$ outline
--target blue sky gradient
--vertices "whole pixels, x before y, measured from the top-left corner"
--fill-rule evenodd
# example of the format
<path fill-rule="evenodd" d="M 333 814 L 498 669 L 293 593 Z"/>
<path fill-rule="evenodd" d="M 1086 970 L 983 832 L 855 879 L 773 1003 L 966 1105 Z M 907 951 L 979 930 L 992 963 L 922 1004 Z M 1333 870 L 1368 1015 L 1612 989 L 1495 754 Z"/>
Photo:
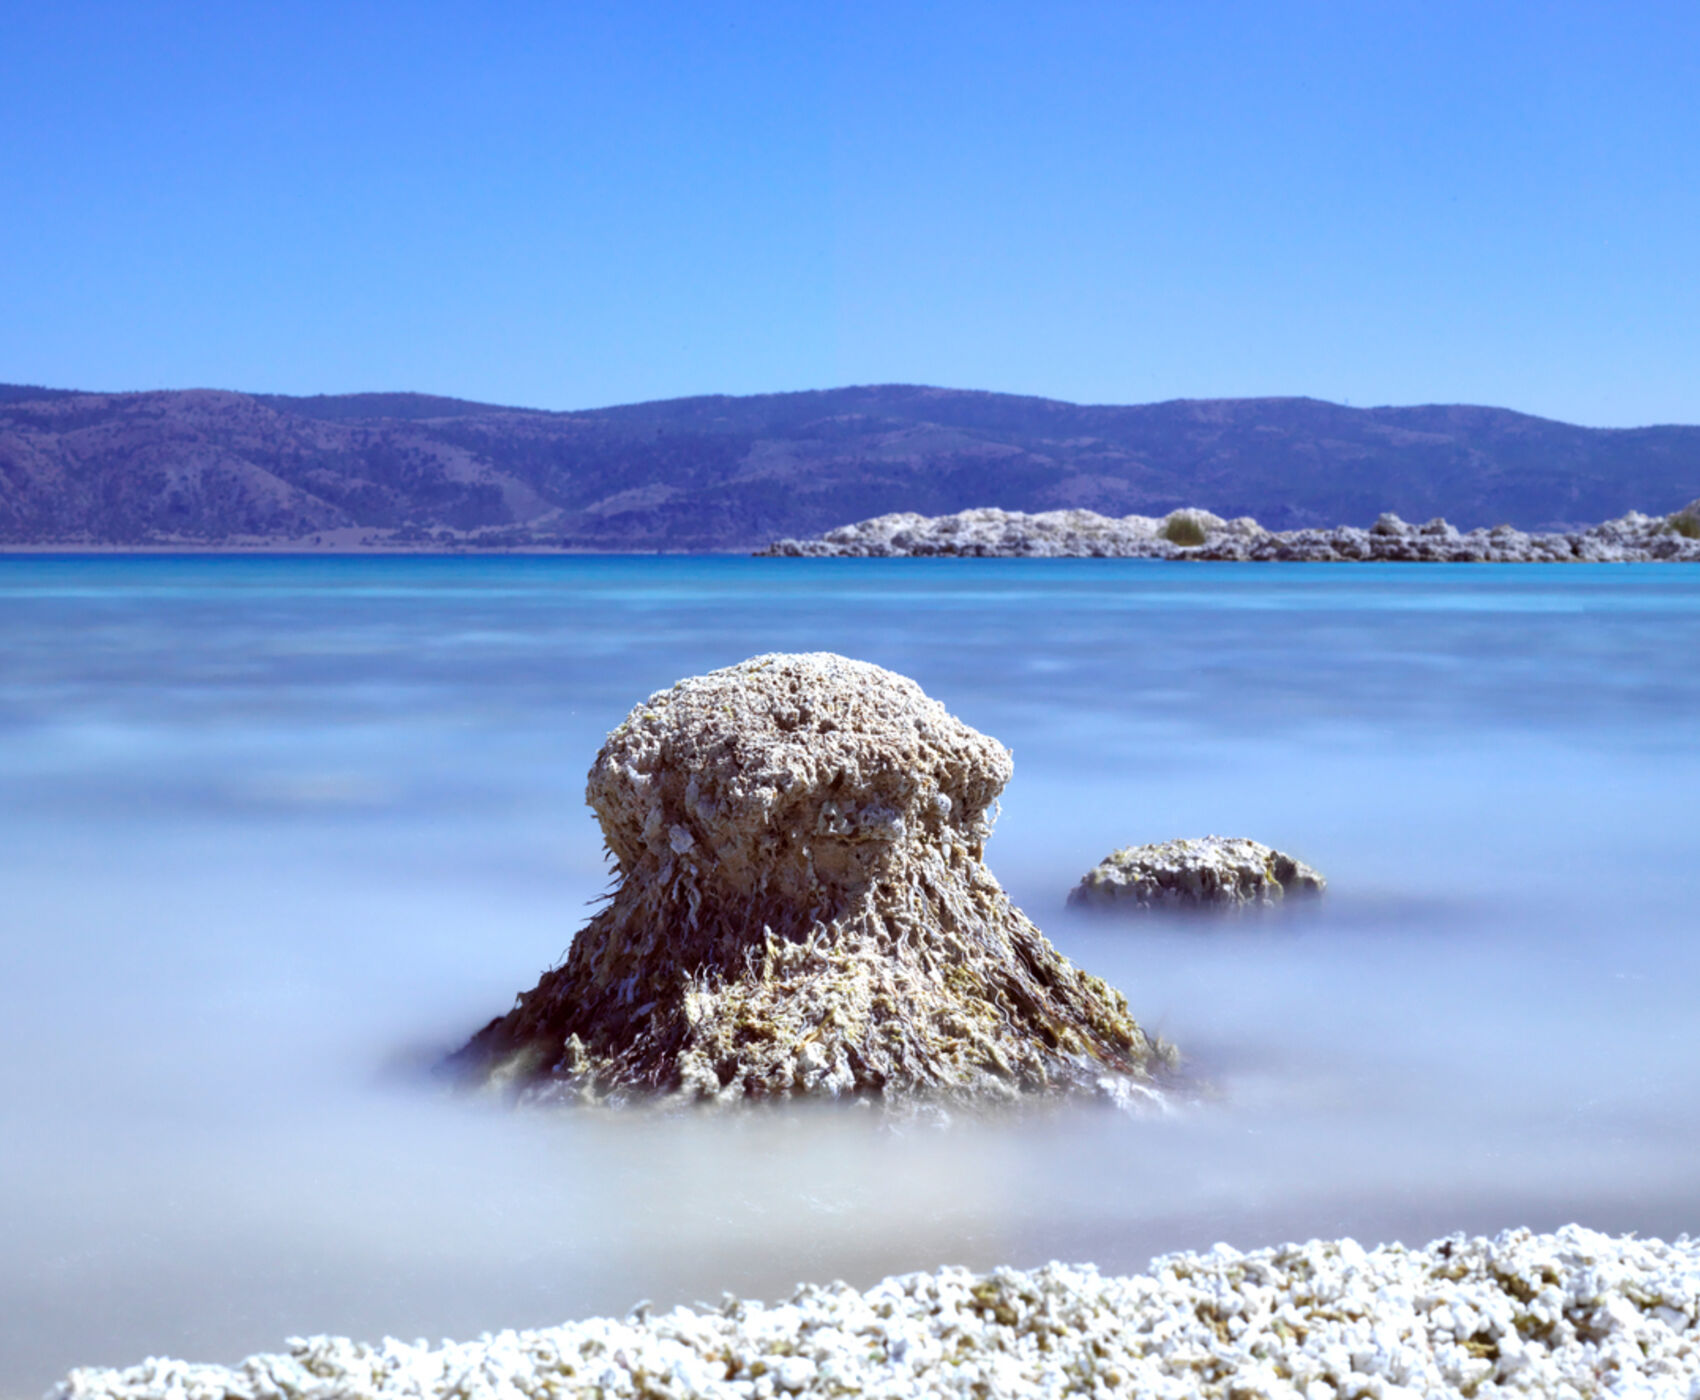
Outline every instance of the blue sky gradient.
<path fill-rule="evenodd" d="M 90 4 L 12 6 L 0 53 L 0 380 L 110 389 L 203 385 L 299 393 L 403 388 L 560 409 L 672 396 L 909 381 L 1110 402 L 1299 393 L 1356 403 L 1487 402 L 1599 426 L 1700 420 L 1700 5 L 1451 3 L 723 4 Z"/>

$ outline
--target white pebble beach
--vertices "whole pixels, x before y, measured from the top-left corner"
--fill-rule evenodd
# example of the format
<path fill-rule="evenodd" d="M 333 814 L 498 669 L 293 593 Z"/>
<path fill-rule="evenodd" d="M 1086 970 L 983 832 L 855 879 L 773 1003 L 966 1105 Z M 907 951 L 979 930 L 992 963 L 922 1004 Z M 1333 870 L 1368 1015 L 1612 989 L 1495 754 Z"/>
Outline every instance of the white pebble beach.
<path fill-rule="evenodd" d="M 291 1339 L 286 1352 L 254 1356 L 233 1367 L 152 1358 L 129 1369 L 78 1369 L 50 1393 L 50 1400 L 384 1400 L 390 1397 L 456 1397 L 460 1400 L 541 1400 L 545 1397 L 1002 1396 L 1082 1395 L 1399 1400 L 1414 1396 L 1700 1397 L 1700 1243 L 1608 1236 L 1571 1224 L 1550 1235 L 1512 1229 L 1492 1239 L 1457 1236 L 1414 1250 L 1396 1244 L 1367 1250 L 1348 1238 L 1241 1253 L 1229 1247 L 1158 1257 L 1145 1275 L 1109 1278 L 1090 1267 L 1052 1264 L 1030 1271 L 945 1269 L 890 1278 L 863 1292 L 844 1285 L 807 1286 L 778 1306 L 729 1299 L 720 1306 L 497 1333 L 471 1342 L 365 1344 L 338 1337 Z"/>

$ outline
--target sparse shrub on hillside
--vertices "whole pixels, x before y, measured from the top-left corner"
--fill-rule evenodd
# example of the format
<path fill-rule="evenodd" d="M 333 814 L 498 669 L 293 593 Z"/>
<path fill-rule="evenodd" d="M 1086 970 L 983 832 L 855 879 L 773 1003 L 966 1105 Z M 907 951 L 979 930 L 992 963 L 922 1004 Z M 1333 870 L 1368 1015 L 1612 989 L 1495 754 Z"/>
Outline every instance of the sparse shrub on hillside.
<path fill-rule="evenodd" d="M 1162 530 L 1163 537 L 1175 545 L 1182 547 L 1197 547 L 1207 542 L 1207 531 L 1203 522 L 1194 512 L 1177 511 L 1166 517 Z"/>
<path fill-rule="evenodd" d="M 1700 502 L 1696 502 L 1667 518 L 1667 524 L 1673 532 L 1690 539 L 1700 539 Z"/>

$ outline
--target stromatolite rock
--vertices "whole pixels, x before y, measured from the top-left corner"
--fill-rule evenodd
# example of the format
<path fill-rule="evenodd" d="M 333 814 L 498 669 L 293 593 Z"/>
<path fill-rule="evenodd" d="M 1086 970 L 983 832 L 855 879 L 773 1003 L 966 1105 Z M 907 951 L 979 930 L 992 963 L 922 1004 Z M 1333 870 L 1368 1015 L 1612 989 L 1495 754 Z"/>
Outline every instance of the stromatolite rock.
<path fill-rule="evenodd" d="M 1272 906 L 1288 898 L 1318 896 L 1327 883 L 1317 871 L 1287 855 L 1250 839 L 1212 836 L 1121 849 L 1111 854 L 1085 876 L 1067 898 L 1070 906 L 1127 909 L 1240 909 L 1250 906 Z"/>
<path fill-rule="evenodd" d="M 1128 1097 L 1174 1060 L 1173 1050 L 1141 1032 L 1118 991 L 1072 967 L 1009 900 L 981 860 L 994 802 L 1013 770 L 1008 750 L 957 720 L 906 677 L 828 653 L 765 656 L 679 683 L 635 708 L 602 746 L 587 787 L 621 880 L 609 904 L 578 934 L 564 962 L 451 1059 L 460 1074 L 541 1100 L 594 1101 L 657 1095 L 720 1101 L 805 1095 L 969 1102 L 1054 1090 Z"/>

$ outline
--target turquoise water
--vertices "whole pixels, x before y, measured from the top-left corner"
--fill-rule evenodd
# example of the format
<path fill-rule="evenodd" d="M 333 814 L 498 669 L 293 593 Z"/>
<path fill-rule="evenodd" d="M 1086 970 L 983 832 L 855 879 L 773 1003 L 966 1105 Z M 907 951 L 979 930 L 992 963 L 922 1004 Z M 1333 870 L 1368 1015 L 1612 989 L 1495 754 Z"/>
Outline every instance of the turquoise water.
<path fill-rule="evenodd" d="M 69 1366 L 165 1353 L 228 1360 L 304 1331 L 453 1335 L 735 1291 L 776 1295 L 798 1280 L 1062 1257 L 1133 1269 L 1161 1249 L 1351 1233 L 1370 1241 L 1566 1221 L 1670 1235 L 1700 1227 L 1700 1036 L 1695 1020 L 1700 849 L 1700 570 L 1655 567 L 1187 566 L 1111 561 L 803 561 L 730 559 L 225 559 L 0 557 L 0 1239 L 0 1395 L 34 1395 Z M 1017 755 L 989 864 L 1064 951 L 1125 989 L 1136 1014 L 1179 1042 L 1210 1094 L 1157 1119 L 1077 1114 L 1006 1128 L 880 1134 L 835 1114 L 729 1123 L 544 1120 L 440 1099 L 416 1069 L 493 1014 L 563 950 L 607 878 L 582 779 L 602 735 L 650 690 L 764 650 L 834 649 L 900 670 Z M 1211 832 L 1251 835 L 1301 855 L 1330 875 L 1330 898 L 1308 914 L 1234 929 L 1104 927 L 1064 914 L 1068 886 L 1115 845 Z"/>

